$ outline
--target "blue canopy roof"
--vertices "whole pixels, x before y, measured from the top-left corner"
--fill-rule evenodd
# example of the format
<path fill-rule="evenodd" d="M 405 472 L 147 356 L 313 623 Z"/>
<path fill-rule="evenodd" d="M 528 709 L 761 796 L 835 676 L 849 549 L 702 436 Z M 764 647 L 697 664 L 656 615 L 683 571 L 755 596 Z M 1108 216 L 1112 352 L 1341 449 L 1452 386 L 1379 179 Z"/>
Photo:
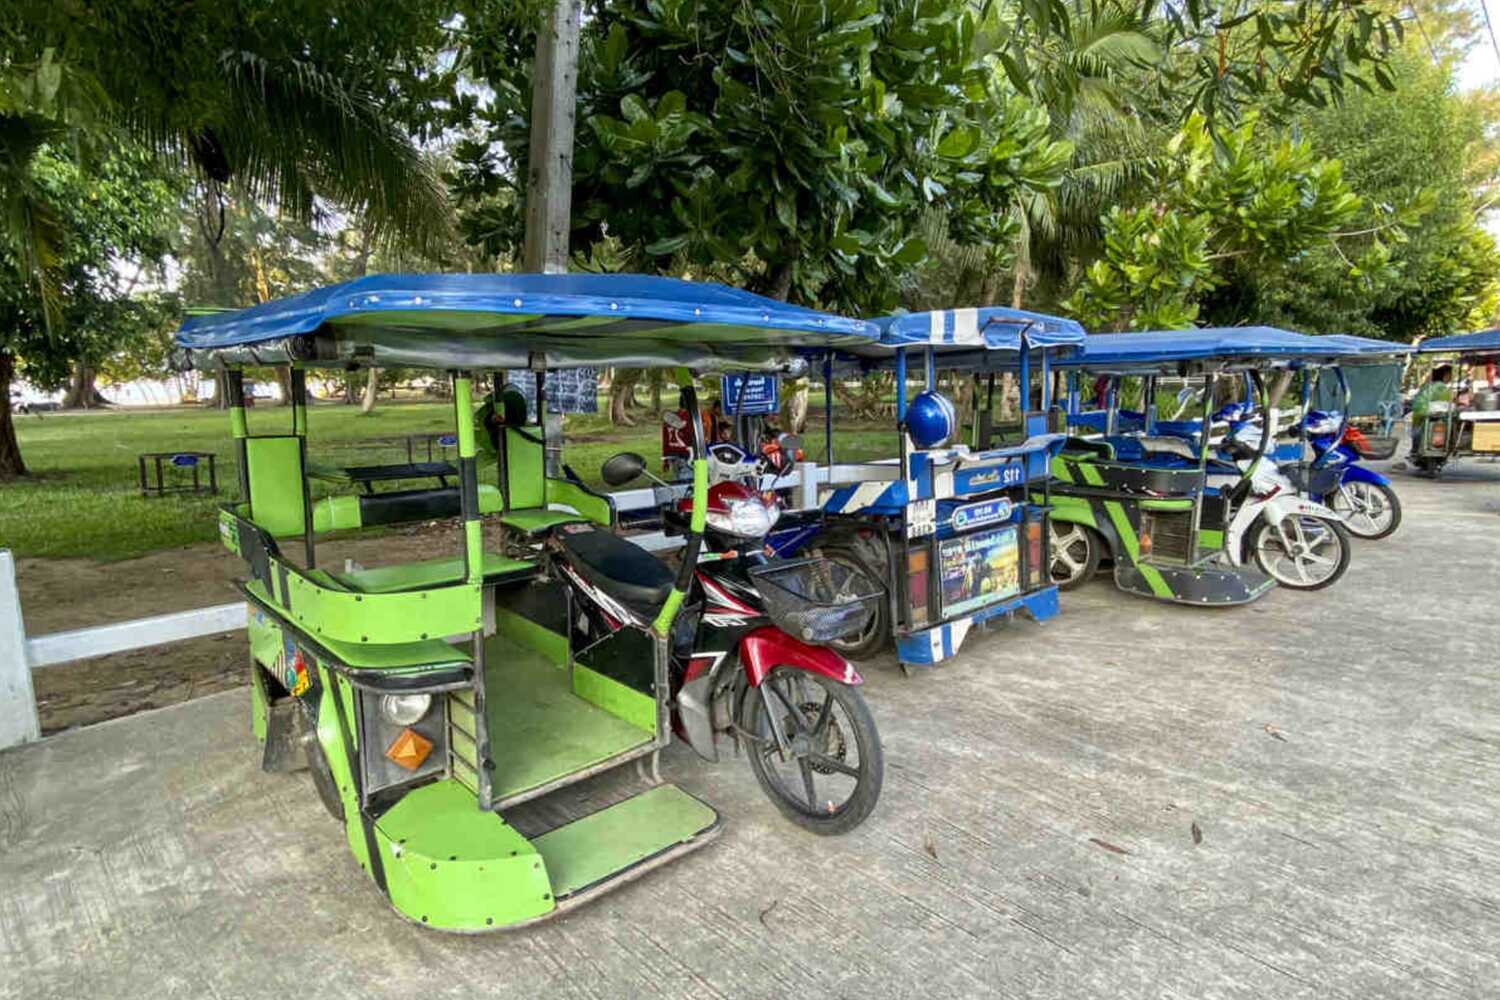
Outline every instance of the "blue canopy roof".
<path fill-rule="evenodd" d="M 875 319 L 874 323 L 880 330 L 880 343 L 886 347 L 918 346 L 1019 351 L 1023 335 L 1031 347 L 1062 347 L 1082 344 L 1086 335 L 1083 327 L 1074 320 L 1027 311 L 1000 307 L 985 307 L 898 314 Z"/>
<path fill-rule="evenodd" d="M 1402 344 L 1341 335 L 1312 336 L 1270 327 L 1236 327 L 1089 335 L 1080 355 L 1058 360 L 1059 365 L 1106 371 L 1152 371 L 1194 362 L 1225 367 L 1246 368 L 1273 365 L 1315 364 L 1407 353 L 1411 348 Z"/>
<path fill-rule="evenodd" d="M 513 368 L 538 364 L 560 367 L 606 363 L 633 366 L 669 364 L 696 367 L 772 367 L 786 362 L 792 348 L 849 346 L 872 342 L 879 332 L 872 324 L 787 304 L 721 285 L 650 276 L 577 274 L 381 274 L 326 287 L 243 310 L 190 317 L 175 336 L 181 367 L 228 364 L 297 362 L 312 365 L 362 364 L 448 368 Z"/>
<path fill-rule="evenodd" d="M 1432 339 L 1423 341 L 1416 349 L 1419 353 L 1500 353 L 1500 328 L 1487 330 Z"/>

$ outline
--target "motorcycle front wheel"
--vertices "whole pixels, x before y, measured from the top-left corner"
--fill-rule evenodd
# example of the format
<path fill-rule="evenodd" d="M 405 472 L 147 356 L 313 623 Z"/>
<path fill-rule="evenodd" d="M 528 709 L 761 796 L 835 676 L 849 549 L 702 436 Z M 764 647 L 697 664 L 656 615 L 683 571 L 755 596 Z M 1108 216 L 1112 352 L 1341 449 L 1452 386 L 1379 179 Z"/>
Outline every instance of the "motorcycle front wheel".
<path fill-rule="evenodd" d="M 1352 554 L 1352 543 L 1347 529 L 1340 522 L 1309 515 L 1288 515 L 1275 525 L 1262 516 L 1255 524 L 1248 539 L 1248 546 L 1258 568 L 1283 586 L 1308 591 L 1326 588 L 1336 582 L 1346 571 Z"/>
<path fill-rule="evenodd" d="M 1347 530 L 1357 537 L 1369 540 L 1384 538 L 1394 533 L 1401 521 L 1401 507 L 1395 492 L 1387 485 L 1362 481 L 1346 481 L 1325 499 L 1326 504 L 1342 516 Z"/>
<path fill-rule="evenodd" d="M 746 730 L 750 764 L 760 787 L 784 816 L 805 829 L 820 835 L 845 834 L 868 818 L 878 801 L 883 781 L 883 755 L 875 723 L 860 690 L 823 676 L 793 667 L 776 666 L 759 687 L 745 692 L 742 727 Z M 771 725 L 768 702 L 790 747 L 783 756 Z"/>

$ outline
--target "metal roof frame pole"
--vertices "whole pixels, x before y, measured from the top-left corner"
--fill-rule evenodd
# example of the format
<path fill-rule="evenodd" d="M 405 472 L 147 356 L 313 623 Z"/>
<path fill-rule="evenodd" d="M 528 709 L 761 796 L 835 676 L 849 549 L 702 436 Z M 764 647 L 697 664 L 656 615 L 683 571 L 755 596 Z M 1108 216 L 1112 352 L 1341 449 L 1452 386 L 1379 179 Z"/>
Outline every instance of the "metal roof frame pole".
<path fill-rule="evenodd" d="M 10 550 L 0 549 L 0 750 L 40 739 L 40 731 L 18 590 L 16 583 L 14 560 Z"/>
<path fill-rule="evenodd" d="M 551 0 L 545 23 L 538 35 L 534 67 L 534 85 L 526 197 L 526 226 L 523 267 L 524 271 L 561 275 L 568 271 L 572 180 L 581 0 Z"/>

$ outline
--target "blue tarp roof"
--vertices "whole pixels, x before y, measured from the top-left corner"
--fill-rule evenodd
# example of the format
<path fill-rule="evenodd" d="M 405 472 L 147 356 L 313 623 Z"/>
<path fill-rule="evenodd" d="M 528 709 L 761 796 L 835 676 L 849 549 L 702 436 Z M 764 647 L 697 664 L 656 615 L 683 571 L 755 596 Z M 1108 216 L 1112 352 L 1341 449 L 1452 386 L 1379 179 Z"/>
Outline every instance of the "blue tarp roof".
<path fill-rule="evenodd" d="M 1500 328 L 1450 336 L 1423 341 L 1416 349 L 1419 353 L 1436 353 L 1440 352 L 1457 353 L 1500 353 Z"/>
<path fill-rule="evenodd" d="M 1222 362 L 1304 363 L 1402 354 L 1411 349 L 1406 345 L 1341 335 L 1314 336 L 1268 327 L 1236 327 L 1089 335 L 1080 355 L 1059 360 L 1058 365 L 1096 369 L 1152 369 L 1184 362 Z"/>
<path fill-rule="evenodd" d="M 709 367 L 765 365 L 794 347 L 846 346 L 870 342 L 879 334 L 872 324 L 786 304 L 722 285 L 640 275 L 438 274 L 376 274 L 242 310 L 195 316 L 186 320 L 175 338 L 183 365 L 296 361 L 312 364 L 362 363 L 428 367 L 525 367 L 535 356 L 552 366 L 604 363 L 627 365 L 674 364 Z"/>
<path fill-rule="evenodd" d="M 983 348 L 987 350 L 1019 350 L 1023 334 L 1032 347 L 1062 347 L 1082 344 L 1086 335 L 1083 327 L 1074 320 L 1022 310 L 999 307 L 985 307 L 898 314 L 875 319 L 874 323 L 880 330 L 880 343 L 888 347 L 911 346 L 932 346 L 942 348 Z"/>

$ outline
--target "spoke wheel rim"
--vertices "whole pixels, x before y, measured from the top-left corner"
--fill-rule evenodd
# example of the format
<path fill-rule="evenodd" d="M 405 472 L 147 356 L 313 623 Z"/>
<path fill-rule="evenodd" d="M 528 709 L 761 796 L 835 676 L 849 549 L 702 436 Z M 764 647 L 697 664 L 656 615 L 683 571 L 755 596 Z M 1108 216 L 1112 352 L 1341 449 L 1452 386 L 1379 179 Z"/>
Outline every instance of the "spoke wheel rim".
<path fill-rule="evenodd" d="M 1278 582 L 1296 588 L 1312 588 L 1329 580 L 1337 572 L 1342 559 L 1342 541 L 1332 527 L 1313 518 L 1304 518 L 1293 515 L 1261 532 L 1256 546 L 1260 563 Z"/>
<path fill-rule="evenodd" d="M 1342 484 L 1334 494 L 1332 506 L 1334 510 L 1344 516 L 1349 529 L 1356 534 L 1367 537 L 1379 534 L 1389 526 L 1393 515 L 1393 511 L 1383 492 L 1370 483 L 1355 482 Z"/>

